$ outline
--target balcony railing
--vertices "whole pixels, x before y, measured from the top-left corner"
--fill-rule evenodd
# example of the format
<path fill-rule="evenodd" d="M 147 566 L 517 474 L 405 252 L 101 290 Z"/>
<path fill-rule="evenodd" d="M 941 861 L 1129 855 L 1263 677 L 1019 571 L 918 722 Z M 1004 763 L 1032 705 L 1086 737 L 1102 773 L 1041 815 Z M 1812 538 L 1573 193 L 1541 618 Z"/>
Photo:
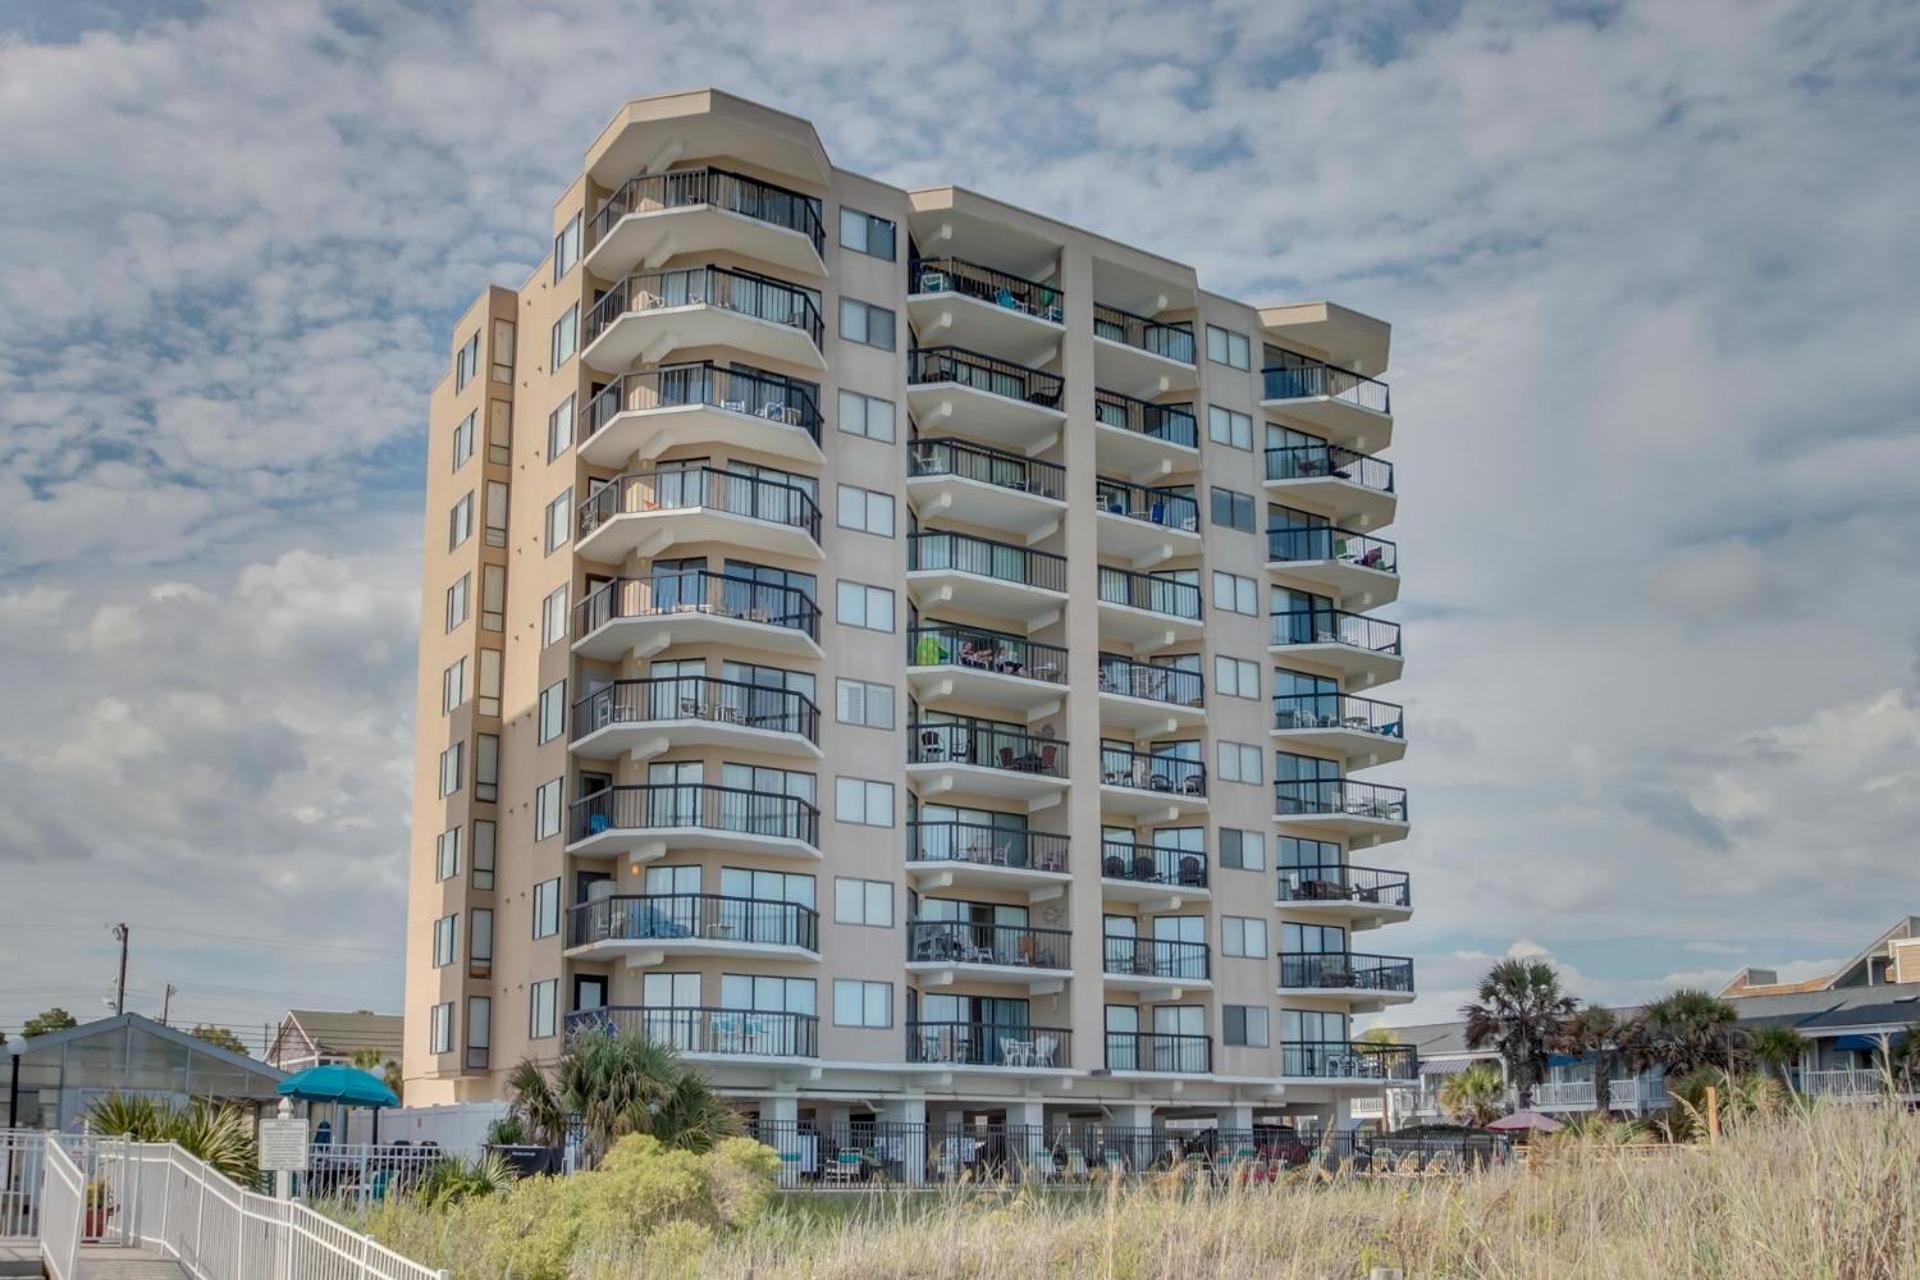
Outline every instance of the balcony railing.
<path fill-rule="evenodd" d="M 812 803 L 795 797 L 709 784 L 669 784 L 621 785 L 594 792 L 572 803 L 571 840 L 576 841 L 611 831 L 690 829 L 795 840 L 819 848 L 819 811 Z"/>
<path fill-rule="evenodd" d="M 909 666 L 927 667 L 953 665 L 1051 683 L 1064 683 L 1067 677 L 1067 650 L 1063 647 L 1035 642 L 1014 634 L 948 623 L 931 623 L 909 629 L 907 650 Z"/>
<path fill-rule="evenodd" d="M 1392 542 L 1334 526 L 1270 529 L 1268 533 L 1268 560 L 1275 562 L 1331 560 L 1386 573 L 1397 573 L 1397 546 Z"/>
<path fill-rule="evenodd" d="M 1101 843 L 1101 865 L 1103 878 L 1138 883 L 1203 889 L 1208 883 L 1207 863 L 1203 854 L 1193 850 L 1172 849 L 1108 838 Z"/>
<path fill-rule="evenodd" d="M 1018 492 L 1056 499 L 1065 496 L 1065 468 L 1057 464 L 1029 459 L 1022 455 L 950 438 L 932 438 L 914 440 L 909 457 L 910 475 L 914 477 L 952 476 Z"/>
<path fill-rule="evenodd" d="M 1809 1096 L 1828 1097 L 1881 1097 L 1893 1093 L 1903 1094 L 1914 1092 L 1916 1086 L 1901 1072 L 1890 1077 L 1877 1069 L 1859 1068 L 1839 1068 L 1795 1072 L 1799 1092 Z"/>
<path fill-rule="evenodd" d="M 1405 994 L 1413 994 L 1413 963 L 1410 958 L 1342 952 L 1332 953 L 1284 953 L 1280 954 L 1280 988 L 1308 990 L 1366 990 Z"/>
<path fill-rule="evenodd" d="M 1303 1041 L 1283 1043 L 1281 1075 L 1285 1077 L 1415 1081 L 1419 1079 L 1417 1049 L 1407 1045 L 1384 1045 L 1356 1042 L 1320 1042 Z"/>
<path fill-rule="evenodd" d="M 957 821 L 922 821 L 907 823 L 908 861 L 940 863 L 960 863 L 975 866 L 1060 873 L 1068 872 L 1069 837 L 1064 834 Z"/>
<path fill-rule="evenodd" d="M 1188 448 L 1197 448 L 1197 420 L 1192 403 L 1157 404 L 1103 389 L 1095 389 L 1095 418 L 1098 423 Z"/>
<path fill-rule="evenodd" d="M 621 474 L 610 479 L 578 506 L 578 536 L 583 539 L 617 516 L 666 511 L 707 510 L 804 530 L 817 545 L 820 533 L 820 512 L 812 497 L 798 486 L 721 468 L 692 466 Z"/>
<path fill-rule="evenodd" d="M 1071 966 L 1069 931 L 1026 926 L 947 920 L 913 920 L 907 925 L 907 958 L 909 962 L 1006 966 L 1018 968 L 1065 969 Z"/>
<path fill-rule="evenodd" d="M 1121 976 L 1143 976 L 1158 979 L 1198 981 L 1210 978 L 1210 949 L 1206 943 L 1108 934 L 1103 936 L 1103 970 L 1106 974 Z"/>
<path fill-rule="evenodd" d="M 1053 409 L 1060 408 L 1063 381 L 1061 376 L 955 346 L 910 349 L 908 361 L 908 385 L 952 382 L 993 394 Z"/>
<path fill-rule="evenodd" d="M 1152 1032 L 1129 1032 L 1109 1030 L 1105 1032 L 1106 1048 L 1106 1066 L 1109 1071 L 1122 1071 L 1189 1074 L 1206 1074 L 1212 1071 L 1212 1037 L 1200 1034 Z"/>
<path fill-rule="evenodd" d="M 700 304 L 802 330 L 819 349 L 825 340 L 818 294 L 774 279 L 721 267 L 708 266 L 630 275 L 613 286 L 590 308 L 582 325 L 582 347 L 590 345 L 622 315 Z"/>
<path fill-rule="evenodd" d="M 1336 644 L 1369 652 L 1401 656 L 1401 630 L 1399 624 L 1366 615 L 1331 609 L 1316 608 L 1271 613 L 1271 643 L 1275 646 L 1319 644 Z"/>
<path fill-rule="evenodd" d="M 922 722 L 909 725 L 908 764 L 962 764 L 1060 779 L 1067 778 L 1068 744 L 1063 740 L 1016 730 L 993 721 L 966 720 L 951 722 Z"/>
<path fill-rule="evenodd" d="M 974 535 L 940 531 L 921 531 L 908 538 L 909 570 L 945 570 L 963 572 L 1016 584 L 1058 592 L 1066 591 L 1066 557 Z"/>
<path fill-rule="evenodd" d="M 1101 603 L 1120 605 L 1189 620 L 1199 620 L 1201 616 L 1201 594 L 1198 584 L 1107 566 L 1099 566 L 1097 574 L 1098 597 Z"/>
<path fill-rule="evenodd" d="M 1266 479 L 1273 481 L 1331 477 L 1385 493 L 1394 493 L 1393 464 L 1374 456 L 1331 444 L 1309 444 L 1266 449 Z"/>
<path fill-rule="evenodd" d="M 1267 401 L 1318 398 L 1332 398 L 1383 414 L 1391 413 L 1389 389 L 1387 383 L 1341 368 L 1303 358 L 1299 363 L 1263 369 L 1263 399 Z"/>
<path fill-rule="evenodd" d="M 703 1007 L 608 1006 L 569 1014 L 566 1019 L 568 1035 L 599 1026 L 620 1033 L 639 1033 L 652 1041 L 688 1054 L 818 1058 L 818 1017 L 810 1014 Z"/>
<path fill-rule="evenodd" d="M 1103 304 L 1094 304 L 1094 336 L 1119 343 L 1190 365 L 1195 363 L 1195 339 L 1191 322 L 1165 323 Z"/>
<path fill-rule="evenodd" d="M 1102 783 L 1108 785 L 1203 798 L 1207 793 L 1206 767 L 1202 762 L 1121 747 L 1103 746 L 1101 751 Z"/>
<path fill-rule="evenodd" d="M 909 1021 L 906 1028 L 908 1061 L 915 1063 L 944 1065 L 1062 1069 L 1071 1067 L 1071 1030 L 1064 1028 L 978 1022 L 945 1022 Z"/>
<path fill-rule="evenodd" d="M 709 205 L 806 235 L 819 253 L 824 251 L 824 230 L 819 199 L 717 168 L 705 167 L 680 171 L 636 176 L 612 193 L 585 227 L 588 252 L 627 214 L 701 205 Z"/>
<path fill-rule="evenodd" d="M 818 912 L 803 905 L 781 901 L 708 894 L 619 895 L 578 904 L 569 913 L 568 946 L 573 947 L 608 941 L 668 941 L 685 940 L 790 946 L 818 952 Z"/>
<path fill-rule="evenodd" d="M 1330 779 L 1275 782 L 1275 812 L 1278 816 L 1332 814 L 1403 823 L 1408 821 L 1407 795 L 1404 788 L 1341 779 Z"/>
<path fill-rule="evenodd" d="M 1343 864 L 1283 867 L 1279 870 L 1277 900 L 1283 903 L 1304 902 L 1349 902 L 1403 909 L 1410 908 L 1410 876 L 1406 872 Z"/>
<path fill-rule="evenodd" d="M 584 444 L 621 413 L 692 406 L 705 406 L 759 418 L 801 430 L 818 443 L 822 424 L 818 384 L 767 373 L 727 368 L 707 362 L 695 362 L 624 374 L 587 400 L 578 411 L 578 435 Z"/>
<path fill-rule="evenodd" d="M 1197 532 L 1199 527 L 1198 508 L 1194 498 L 1168 489 L 1144 487 L 1124 481 L 1096 476 L 1096 504 L 1099 511 L 1183 532 Z"/>
<path fill-rule="evenodd" d="M 702 613 L 799 631 L 817 641 L 819 634 L 819 611 L 814 601 L 800 589 L 763 583 L 745 576 L 697 570 L 659 572 L 645 577 L 614 579 L 595 589 L 574 607 L 574 638 L 583 637 L 614 620 L 692 613 Z"/>
<path fill-rule="evenodd" d="M 955 293 L 1010 310 L 1056 323 L 1063 321 L 1063 292 L 1054 285 L 1037 282 L 953 257 L 914 258 L 910 265 L 910 292 L 916 294 Z"/>
<path fill-rule="evenodd" d="M 818 707 L 807 697 L 789 690 L 706 676 L 681 676 L 617 680 L 574 703 L 573 741 L 612 725 L 695 720 L 775 733 L 795 734 L 817 744 L 819 717 Z"/>
<path fill-rule="evenodd" d="M 1103 653 L 1099 657 L 1098 678 L 1100 692 L 1194 708 L 1203 707 L 1205 702 L 1205 687 L 1202 673 L 1160 664 L 1141 662 L 1119 655 Z"/>
<path fill-rule="evenodd" d="M 1350 695 L 1333 693 L 1275 695 L 1273 701 L 1275 717 L 1273 726 L 1278 730 L 1344 729 L 1397 739 L 1404 738 L 1404 708 L 1398 705 Z"/>

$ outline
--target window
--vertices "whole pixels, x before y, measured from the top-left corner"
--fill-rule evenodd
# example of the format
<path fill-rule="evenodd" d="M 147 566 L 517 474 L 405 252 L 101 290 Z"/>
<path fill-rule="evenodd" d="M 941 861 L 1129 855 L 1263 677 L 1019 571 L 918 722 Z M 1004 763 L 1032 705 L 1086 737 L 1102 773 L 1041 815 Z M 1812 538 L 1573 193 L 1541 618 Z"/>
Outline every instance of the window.
<path fill-rule="evenodd" d="M 1208 360 L 1244 370 L 1250 369 L 1250 343 L 1247 335 L 1235 332 L 1217 326 L 1209 325 L 1205 327 Z"/>
<path fill-rule="evenodd" d="M 1252 745 L 1223 741 L 1218 744 L 1219 776 L 1223 781 L 1257 784 L 1261 781 L 1261 748 Z"/>
<path fill-rule="evenodd" d="M 436 839 L 436 880 L 444 882 L 459 874 L 460 866 L 461 827 L 455 827 L 442 832 Z"/>
<path fill-rule="evenodd" d="M 539 840 L 558 835 L 561 824 L 562 778 L 555 778 L 539 786 L 535 793 L 534 820 L 534 839 Z"/>
<path fill-rule="evenodd" d="M 556 370 L 575 354 L 578 329 L 578 304 L 576 303 L 553 325 L 551 333 L 551 370 Z"/>
<path fill-rule="evenodd" d="M 480 340 L 480 334 L 477 329 L 470 339 L 456 352 L 455 363 L 455 392 L 462 390 L 475 375 L 477 371 Z"/>
<path fill-rule="evenodd" d="M 1265 957 L 1267 950 L 1266 921 L 1260 918 L 1229 916 L 1222 916 L 1222 951 L 1224 955 L 1236 957 Z"/>
<path fill-rule="evenodd" d="M 841 723 L 892 730 L 895 723 L 894 701 L 896 693 L 891 685 L 841 678 L 836 683 L 837 720 Z"/>
<path fill-rule="evenodd" d="M 543 744 L 561 735 L 564 731 L 566 711 L 566 683 L 564 679 L 540 691 L 538 707 L 538 743 Z"/>
<path fill-rule="evenodd" d="M 1210 405 L 1208 412 L 1208 439 L 1215 443 L 1238 449 L 1252 450 L 1252 422 L 1249 415 L 1232 411 L 1218 405 Z"/>
<path fill-rule="evenodd" d="M 565 454 L 573 443 L 573 429 L 575 417 L 575 396 L 569 395 L 549 415 L 547 443 L 547 457 L 550 462 Z"/>
<path fill-rule="evenodd" d="M 894 629 L 894 593 L 890 590 L 842 580 L 836 583 L 836 619 L 842 625 L 891 633 Z"/>
<path fill-rule="evenodd" d="M 835 923 L 887 928 L 893 926 L 893 886 L 891 882 L 838 877 L 835 882 Z"/>
<path fill-rule="evenodd" d="M 506 573 L 505 567 L 500 565 L 482 565 L 481 628 L 498 633 L 504 629 L 504 616 Z"/>
<path fill-rule="evenodd" d="M 498 794 L 499 736 L 490 734 L 478 734 L 475 739 L 474 795 L 476 800 L 486 802 L 496 802 Z"/>
<path fill-rule="evenodd" d="M 446 590 L 445 611 L 445 630 L 450 633 L 463 624 L 470 615 L 470 602 L 469 597 L 471 574 L 464 574 Z"/>
<path fill-rule="evenodd" d="M 1224 828 L 1220 831 L 1220 864 L 1223 868 L 1256 871 L 1265 870 L 1265 852 L 1264 835 L 1258 832 Z"/>
<path fill-rule="evenodd" d="M 1215 686 L 1218 693 L 1227 696 L 1255 699 L 1260 697 L 1260 667 L 1254 662 L 1216 654 Z"/>
<path fill-rule="evenodd" d="M 569 588 L 563 585 L 549 594 L 543 601 L 541 643 L 543 648 L 567 637 L 568 629 L 568 606 Z"/>
<path fill-rule="evenodd" d="M 468 1010 L 466 1066 L 473 1069 L 485 1068 L 489 1063 L 490 1045 L 491 998 L 483 996 L 469 996 L 467 1004 Z"/>
<path fill-rule="evenodd" d="M 834 983 L 834 1025 L 848 1027 L 887 1028 L 892 1025 L 891 1007 L 892 984 L 883 982 L 837 979 Z"/>
<path fill-rule="evenodd" d="M 1269 1046 L 1268 1009 L 1260 1006 L 1224 1005 L 1223 1010 L 1223 1040 L 1226 1045 L 1264 1048 Z"/>
<path fill-rule="evenodd" d="M 451 469 L 457 471 L 473 456 L 477 411 L 469 413 L 454 429 L 452 441 L 452 456 Z"/>
<path fill-rule="evenodd" d="M 894 222 L 857 210 L 842 206 L 840 213 L 839 242 L 841 247 L 890 261 L 896 258 L 896 227 Z"/>
<path fill-rule="evenodd" d="M 490 976 L 493 933 L 493 910 L 485 908 L 474 908 L 470 913 L 469 942 L 469 976 L 475 978 L 485 978 Z"/>
<path fill-rule="evenodd" d="M 457 957 L 457 932 L 458 914 L 438 918 L 433 925 L 433 948 L 432 963 L 434 968 L 444 967 L 453 963 Z"/>
<path fill-rule="evenodd" d="M 893 402 L 841 389 L 839 394 L 838 426 L 842 432 L 868 438 L 885 443 L 892 443 L 895 438 L 895 407 Z"/>
<path fill-rule="evenodd" d="M 496 319 L 493 323 L 493 340 L 490 364 L 491 380 L 511 385 L 514 360 L 515 336 L 515 325 L 511 321 Z"/>
<path fill-rule="evenodd" d="M 894 819 L 894 789 L 891 783 L 853 778 L 841 777 L 836 779 L 836 820 L 845 823 L 883 827 L 892 827 Z"/>
<path fill-rule="evenodd" d="M 480 715 L 498 717 L 501 710 L 502 650 L 483 647 L 477 654 L 479 664 L 476 709 Z"/>
<path fill-rule="evenodd" d="M 568 542 L 571 523 L 572 498 L 570 485 L 551 501 L 546 508 L 545 531 L 545 550 L 548 555 Z"/>
<path fill-rule="evenodd" d="M 1255 580 L 1216 570 L 1213 574 L 1213 607 L 1251 616 L 1257 616 L 1257 585 Z"/>
<path fill-rule="evenodd" d="M 486 486 L 485 533 L 484 538 L 486 546 L 503 549 L 507 544 L 507 535 L 509 515 L 509 484 L 501 481 L 489 481 Z"/>
<path fill-rule="evenodd" d="M 467 660 L 463 657 L 443 671 L 442 715 L 447 714 L 467 701 Z"/>
<path fill-rule="evenodd" d="M 558 877 L 534 884 L 532 904 L 532 938 L 537 939 L 553 936 L 559 930 L 559 897 L 561 881 Z"/>
<path fill-rule="evenodd" d="M 494 400 L 489 404 L 488 461 L 493 464 L 504 466 L 511 463 L 511 424 L 512 406 L 510 401 Z"/>
<path fill-rule="evenodd" d="M 430 1051 L 436 1055 L 451 1052 L 453 1041 L 453 1020 L 454 1006 L 452 1001 L 432 1006 L 430 1022 Z"/>
<path fill-rule="evenodd" d="M 494 822 L 489 820 L 476 820 L 473 825 L 471 882 L 473 888 L 480 890 L 491 890 L 494 886 L 496 827 Z"/>
<path fill-rule="evenodd" d="M 455 794 L 462 788 L 464 744 L 456 741 L 440 754 L 439 765 L 439 796 L 443 798 Z"/>
<path fill-rule="evenodd" d="M 891 310 L 843 296 L 840 305 L 840 335 L 842 339 L 891 351 L 895 345 L 895 316 Z"/>
<path fill-rule="evenodd" d="M 894 498 L 887 494 L 842 484 L 838 489 L 837 522 L 839 526 L 887 537 L 894 536 L 895 516 Z"/>
<path fill-rule="evenodd" d="M 450 513 L 449 534 L 449 550 L 457 548 L 471 536 L 473 525 L 473 493 L 469 492 L 457 501 L 453 506 Z"/>
<path fill-rule="evenodd" d="M 1213 486 L 1211 490 L 1211 520 L 1214 525 L 1228 527 L 1245 532 L 1255 532 L 1255 503 L 1251 495 Z"/>
<path fill-rule="evenodd" d="M 557 978 L 532 983 L 529 989 L 529 1037 L 535 1039 L 549 1038 L 557 1034 Z"/>
<path fill-rule="evenodd" d="M 582 215 L 577 213 L 554 238 L 554 268 L 553 281 L 558 284 L 579 260 L 582 241 Z"/>

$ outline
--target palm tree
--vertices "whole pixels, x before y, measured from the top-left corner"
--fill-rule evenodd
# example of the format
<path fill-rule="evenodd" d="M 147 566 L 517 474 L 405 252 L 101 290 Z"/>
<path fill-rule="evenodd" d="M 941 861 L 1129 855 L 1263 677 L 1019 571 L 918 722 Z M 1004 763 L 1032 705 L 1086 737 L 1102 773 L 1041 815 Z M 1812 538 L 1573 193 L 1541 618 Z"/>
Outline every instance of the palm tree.
<path fill-rule="evenodd" d="M 1439 1102 L 1449 1116 L 1461 1123 L 1483 1126 L 1500 1116 L 1504 1110 L 1505 1083 L 1499 1069 L 1491 1063 L 1476 1062 L 1461 1071 L 1447 1077 L 1439 1092 Z"/>
<path fill-rule="evenodd" d="M 1589 1004 L 1568 1017 L 1549 1040 L 1549 1047 L 1558 1052 L 1592 1059 L 1596 1115 L 1605 1115 L 1612 1110 L 1611 1082 L 1616 1068 L 1627 1054 L 1634 1036 L 1634 1024 L 1621 1020 L 1612 1010 Z"/>
<path fill-rule="evenodd" d="M 1643 1064 L 1656 1064 L 1664 1068 L 1669 1077 L 1685 1075 L 1709 1066 L 1736 1073 L 1748 1058 L 1745 1033 L 1737 1027 L 1737 1015 L 1731 1006 L 1702 990 L 1682 989 L 1645 1007 L 1638 1020 L 1641 1043 L 1637 1052 Z"/>
<path fill-rule="evenodd" d="M 583 1145 L 588 1163 L 596 1163 L 619 1137 L 632 1133 L 650 1134 L 665 1145 L 702 1153 L 742 1128 L 739 1117 L 713 1090 L 704 1077 L 686 1065 L 672 1048 L 636 1032 L 620 1033 L 596 1026 L 574 1034 L 550 1073 L 530 1058 L 517 1065 L 507 1081 L 514 1112 L 534 1140 L 551 1146 L 564 1143 L 569 1125 L 577 1120 L 583 1131 Z"/>
<path fill-rule="evenodd" d="M 1546 1075 L 1549 1042 L 1578 1005 L 1562 988 L 1553 966 L 1541 960 L 1511 959 L 1494 964 L 1478 985 L 1476 1003 L 1462 1007 L 1469 1049 L 1495 1048 L 1519 1091 L 1519 1107 L 1524 1110 L 1531 1107 L 1534 1085 Z"/>
<path fill-rule="evenodd" d="M 1781 1082 L 1790 1092 L 1794 1091 L 1790 1068 L 1798 1062 L 1806 1046 L 1804 1038 L 1791 1027 L 1783 1024 L 1760 1026 L 1746 1033 L 1748 1047 L 1755 1060 L 1778 1075 Z"/>
<path fill-rule="evenodd" d="M 1900 1093 L 1914 1092 L 1916 1080 L 1920 1080 L 1920 1021 L 1910 1025 L 1898 1036 L 1884 1042 L 1882 1052 L 1885 1069 L 1895 1090 Z"/>

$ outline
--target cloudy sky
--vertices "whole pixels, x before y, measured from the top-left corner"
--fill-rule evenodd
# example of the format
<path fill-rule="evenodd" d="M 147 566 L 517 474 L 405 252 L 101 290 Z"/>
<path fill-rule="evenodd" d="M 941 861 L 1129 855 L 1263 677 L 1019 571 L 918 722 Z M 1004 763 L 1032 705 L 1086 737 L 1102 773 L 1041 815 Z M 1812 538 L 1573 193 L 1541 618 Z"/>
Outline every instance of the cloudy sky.
<path fill-rule="evenodd" d="M 1220 4 L 1038 3 L 943 5 L 606 3 L 12 0 L 0 8 L 0 964 L 0 1029 L 54 1002 L 96 1015 L 113 976 L 112 920 L 135 924 L 130 1004 L 152 1010 L 171 981 L 178 1016 L 254 1027 L 291 1002 L 398 1009 L 424 411 L 457 314 L 487 280 L 517 284 L 543 253 L 550 205 L 623 97 L 712 83 L 814 119 L 836 164 L 906 186 L 959 182 L 1194 263 L 1208 287 L 1259 302 L 1330 297 L 1393 322 L 1396 438 L 1414 751 L 1389 779 L 1410 786 L 1417 833 L 1387 859 L 1414 872 L 1417 922 L 1366 941 L 1418 957 L 1422 1002 L 1396 1020 L 1445 1016 L 1492 956 L 1544 951 L 1592 998 L 1628 999 L 1756 962 L 1811 973 L 1920 904 L 1920 307 L 1920 10 L 1906 3 Z"/>

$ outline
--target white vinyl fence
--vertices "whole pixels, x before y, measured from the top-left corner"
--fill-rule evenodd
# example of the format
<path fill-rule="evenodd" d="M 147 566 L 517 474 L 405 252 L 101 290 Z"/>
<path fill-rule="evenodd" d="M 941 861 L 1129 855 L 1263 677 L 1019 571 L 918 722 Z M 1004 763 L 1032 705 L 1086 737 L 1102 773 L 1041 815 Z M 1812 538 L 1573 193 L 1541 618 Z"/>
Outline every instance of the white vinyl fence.
<path fill-rule="evenodd" d="M 52 1280 L 74 1280 L 85 1211 L 87 1184 L 78 1166 L 58 1143 L 46 1145 L 42 1162 L 39 1198 L 42 1261 Z"/>

